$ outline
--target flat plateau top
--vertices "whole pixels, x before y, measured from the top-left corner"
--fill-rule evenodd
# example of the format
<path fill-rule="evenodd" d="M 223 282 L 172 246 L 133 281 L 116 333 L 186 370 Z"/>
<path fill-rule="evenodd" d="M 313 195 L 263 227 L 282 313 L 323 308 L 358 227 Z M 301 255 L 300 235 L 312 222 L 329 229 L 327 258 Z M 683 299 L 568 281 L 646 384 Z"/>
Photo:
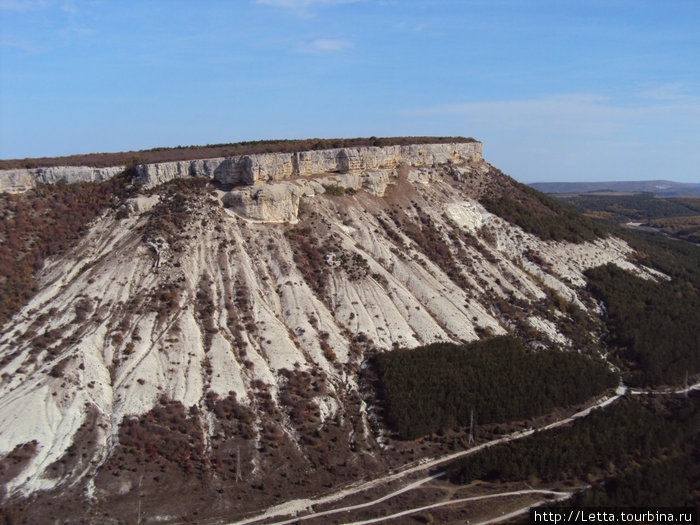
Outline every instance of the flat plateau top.
<path fill-rule="evenodd" d="M 383 138 L 370 137 L 370 138 L 278 140 L 267 140 L 200 146 L 181 146 L 170 148 L 155 148 L 148 150 L 108 153 L 100 153 L 80 154 L 68 156 L 0 160 L 0 170 L 61 166 L 86 166 L 95 168 L 189 160 L 248 155 L 264 153 L 288 153 L 317 150 L 352 147 L 408 145 L 418 144 L 465 143 L 478 142 L 470 137 L 391 137 Z"/>

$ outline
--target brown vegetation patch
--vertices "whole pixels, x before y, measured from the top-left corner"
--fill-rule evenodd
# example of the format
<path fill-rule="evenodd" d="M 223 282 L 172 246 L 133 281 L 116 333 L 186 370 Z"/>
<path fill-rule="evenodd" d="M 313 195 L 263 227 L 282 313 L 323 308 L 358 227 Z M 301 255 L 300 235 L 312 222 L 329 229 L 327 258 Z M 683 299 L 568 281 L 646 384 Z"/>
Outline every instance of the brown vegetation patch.
<path fill-rule="evenodd" d="M 388 212 L 396 227 L 417 244 L 425 256 L 439 267 L 461 288 L 467 290 L 470 286 L 462 270 L 455 260 L 450 245 L 429 215 L 424 212 L 420 206 L 414 203 L 413 207 L 418 218 L 417 223 L 410 219 L 400 206 L 392 207 Z M 384 221 L 380 221 L 388 236 L 396 242 L 401 237 Z M 458 242 L 460 237 L 447 237 L 454 242 Z"/>
<path fill-rule="evenodd" d="M 211 347 L 213 336 L 218 330 L 215 323 L 214 314 L 216 310 L 214 303 L 212 292 L 212 286 L 213 282 L 210 276 L 205 273 L 201 278 L 197 288 L 196 300 L 194 304 L 196 314 L 202 326 L 204 335 L 204 349 L 207 353 Z"/>
<path fill-rule="evenodd" d="M 326 291 L 330 274 L 330 268 L 325 259 L 329 252 L 328 247 L 321 244 L 317 231 L 313 230 L 310 226 L 304 226 L 287 229 L 285 234 L 292 247 L 295 261 L 305 280 L 314 292 L 321 298 L 326 297 Z"/>
<path fill-rule="evenodd" d="M 199 410 L 193 406 L 188 410 L 179 402 L 162 399 L 159 404 L 150 411 L 139 417 L 125 417 L 119 429 L 119 445 L 104 468 L 115 476 L 120 476 L 124 470 L 137 472 L 137 465 L 150 465 L 149 470 L 159 470 L 163 472 L 177 469 L 188 475 L 194 475 L 200 478 L 204 477 L 209 462 L 204 455 L 204 438 L 199 419 Z"/>
<path fill-rule="evenodd" d="M 176 179 L 158 188 L 158 192 L 161 196 L 160 200 L 148 213 L 148 221 L 141 231 L 144 240 L 148 240 L 160 238 L 165 239 L 174 251 L 178 249 L 178 243 L 195 214 L 197 196 L 203 196 L 207 180 L 196 177 L 181 179 Z"/>
<path fill-rule="evenodd" d="M 35 440 L 33 441 L 17 445 L 12 451 L 0 460 L 0 484 L 4 485 L 19 474 L 20 474 L 26 465 L 36 453 L 38 442 Z"/>
<path fill-rule="evenodd" d="M 87 183 L 43 185 L 22 194 L 1 194 L 0 200 L 0 326 L 4 323 L 36 293 L 35 273 L 43 266 L 45 258 L 62 253 L 85 232 L 86 225 L 111 205 L 113 196 L 128 197 L 129 190 L 124 189 L 126 182 L 123 177 L 117 177 L 101 183 Z"/>
<path fill-rule="evenodd" d="M 230 392 L 227 397 L 221 398 L 215 392 L 209 392 L 206 397 L 206 406 L 212 413 L 216 420 L 215 430 L 211 437 L 211 466 L 213 471 L 218 478 L 224 480 L 241 480 L 248 477 L 251 470 L 250 463 L 253 457 L 254 450 L 250 447 L 255 436 L 254 422 L 255 416 L 252 411 L 238 402 L 235 392 Z"/>
<path fill-rule="evenodd" d="M 67 449 L 63 456 L 50 465 L 47 470 L 49 477 L 56 478 L 62 478 L 70 476 L 74 474 L 79 474 L 88 467 L 95 453 L 97 445 L 98 423 L 97 412 L 95 408 L 91 406 L 86 409 L 86 414 L 85 421 L 78 429 L 73 439 L 73 443 Z"/>

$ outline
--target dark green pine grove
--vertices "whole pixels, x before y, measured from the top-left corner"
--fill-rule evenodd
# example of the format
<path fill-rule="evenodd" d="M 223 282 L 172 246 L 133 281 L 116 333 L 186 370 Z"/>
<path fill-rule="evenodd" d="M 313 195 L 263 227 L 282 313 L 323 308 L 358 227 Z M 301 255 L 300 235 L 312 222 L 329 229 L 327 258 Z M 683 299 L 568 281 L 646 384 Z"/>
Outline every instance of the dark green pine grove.
<path fill-rule="evenodd" d="M 696 433 L 693 441 L 689 443 L 685 451 L 676 456 L 655 458 L 638 467 L 630 469 L 606 479 L 604 483 L 600 483 L 581 493 L 571 500 L 571 505 L 575 507 L 588 506 L 605 507 L 620 506 L 644 506 L 652 502 L 656 506 L 697 506 L 700 502 L 700 439 Z"/>
<path fill-rule="evenodd" d="M 544 432 L 539 432 L 527 438 L 490 448 L 478 454 L 454 462 L 448 469 L 448 478 L 455 483 L 468 483 L 476 479 L 508 481 L 535 479 L 551 482 L 615 472 L 622 473 L 630 482 L 643 483 L 644 476 L 655 470 L 660 474 L 664 472 L 668 480 L 697 475 L 697 468 L 686 471 L 682 461 L 677 464 L 670 460 L 677 457 L 696 457 L 697 430 L 700 425 L 700 397 L 695 397 L 677 399 L 663 408 L 654 400 L 626 399 L 604 409 L 596 410 L 588 417 L 576 420 L 572 425 Z M 626 500 L 621 486 L 617 497 L 621 502 Z M 638 470 L 642 462 L 647 462 L 645 469 Z M 698 478 L 693 483 L 698 488 Z M 647 488 L 642 494 L 654 489 Z"/>
<path fill-rule="evenodd" d="M 689 243 L 669 240 L 660 235 L 622 232 L 623 236 L 637 251 L 638 262 L 657 269 L 669 276 L 670 280 L 659 279 L 657 282 L 640 278 L 611 264 L 586 271 L 590 291 L 596 298 L 603 301 L 607 310 L 605 321 L 608 331 L 607 343 L 611 352 L 623 369 L 628 370 L 624 380 L 632 385 L 650 385 L 683 382 L 687 374 L 692 375 L 700 371 L 700 247 Z"/>
<path fill-rule="evenodd" d="M 607 309 L 606 323 L 609 331 L 607 342 L 622 366 L 629 370 L 624 379 L 631 385 L 650 385 L 683 382 L 686 373 L 693 374 L 700 370 L 700 298 L 696 292 L 673 283 L 648 281 L 635 276 L 610 263 L 588 271 L 589 288 L 595 296 L 603 301 Z"/>
<path fill-rule="evenodd" d="M 618 378 L 604 366 L 576 353 L 552 351 L 532 351 L 513 336 L 502 336 L 463 345 L 439 343 L 411 350 L 402 349 L 377 355 L 375 360 L 379 381 L 379 392 L 385 406 L 387 423 L 404 439 L 413 439 L 457 426 L 469 426 L 471 409 L 475 412 L 475 421 L 481 424 L 523 419 L 547 413 L 556 408 L 580 403 L 617 384 Z"/>

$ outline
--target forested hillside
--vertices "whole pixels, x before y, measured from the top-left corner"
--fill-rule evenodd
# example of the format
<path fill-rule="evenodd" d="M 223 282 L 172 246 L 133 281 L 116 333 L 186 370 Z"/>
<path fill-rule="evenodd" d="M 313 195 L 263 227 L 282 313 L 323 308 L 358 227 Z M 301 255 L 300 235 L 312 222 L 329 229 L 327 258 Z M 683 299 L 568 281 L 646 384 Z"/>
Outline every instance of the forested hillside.
<path fill-rule="evenodd" d="M 481 424 L 527 418 L 546 413 L 557 407 L 567 406 L 582 402 L 617 384 L 617 378 L 603 365 L 576 353 L 549 351 L 536 352 L 526 348 L 520 340 L 510 336 L 503 336 L 461 345 L 439 343 L 410 350 L 403 349 L 380 354 L 375 359 L 380 385 L 380 396 L 385 403 L 387 421 L 402 439 L 412 439 L 437 431 L 470 424 L 470 413 L 474 411 L 475 421 Z"/>
<path fill-rule="evenodd" d="M 665 405 L 637 398 L 627 399 L 603 410 L 596 411 L 588 417 L 577 420 L 570 426 L 535 434 L 527 438 L 491 448 L 479 454 L 455 462 L 448 470 L 448 478 L 455 483 L 468 483 L 475 479 L 504 481 L 535 480 L 550 482 L 569 480 L 594 480 L 606 475 L 617 474 L 636 480 L 643 473 L 638 470 L 641 464 L 652 470 L 667 471 L 665 484 L 677 476 L 682 478 L 688 474 L 681 464 L 674 463 L 673 458 L 694 454 L 692 445 L 697 442 L 697 430 L 700 425 L 699 397 L 695 396 L 668 401 Z M 635 504 L 648 503 L 639 498 L 648 490 L 627 501 Z M 676 499 L 672 504 L 685 503 Z"/>
<path fill-rule="evenodd" d="M 605 304 L 607 313 L 604 319 L 608 329 L 607 342 L 612 356 L 626 371 L 625 380 L 633 385 L 648 385 L 683 382 L 687 374 L 692 375 L 700 371 L 700 263 L 700 247 L 687 243 L 668 240 L 657 234 L 621 232 L 636 250 L 639 261 L 662 271 L 670 277 L 670 281 L 661 280 L 657 282 L 642 279 L 611 264 L 586 271 L 588 286 L 593 295 Z"/>

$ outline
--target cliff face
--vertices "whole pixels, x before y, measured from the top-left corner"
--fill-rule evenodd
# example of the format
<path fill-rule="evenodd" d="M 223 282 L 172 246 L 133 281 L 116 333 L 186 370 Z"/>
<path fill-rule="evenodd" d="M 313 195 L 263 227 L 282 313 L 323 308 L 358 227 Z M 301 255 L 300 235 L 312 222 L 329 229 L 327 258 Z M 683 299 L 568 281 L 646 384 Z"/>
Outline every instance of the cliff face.
<path fill-rule="evenodd" d="M 478 142 L 468 143 L 432 144 L 380 147 L 345 148 L 294 153 L 275 153 L 236 157 L 142 165 L 138 166 L 136 181 L 143 183 L 145 187 L 149 188 L 176 178 L 191 176 L 198 176 L 217 180 L 225 184 L 243 184 L 250 185 L 326 173 L 355 173 L 398 168 L 399 164 L 410 166 L 433 166 L 451 161 L 458 163 L 469 159 L 480 160 L 482 156 L 482 144 Z"/>
<path fill-rule="evenodd" d="M 59 166 L 45 168 L 19 169 L 0 171 L 0 193 L 20 193 L 36 187 L 37 183 L 46 184 L 52 184 L 63 181 L 67 183 L 86 182 L 98 182 L 110 179 L 124 171 L 124 166 L 101 168 L 95 168 L 84 166 Z"/>
<path fill-rule="evenodd" d="M 139 165 L 134 182 L 140 182 L 148 189 L 173 179 L 192 176 L 213 179 L 225 184 L 242 184 L 249 185 L 332 172 L 345 173 L 354 173 L 396 168 L 400 164 L 411 166 L 433 166 L 451 161 L 461 162 L 467 159 L 481 160 L 482 154 L 482 144 L 478 142 L 468 143 L 429 144 L 399 146 L 344 148 L 293 153 L 275 153 L 225 158 L 218 158 Z M 61 166 L 48 168 L 20 169 L 0 171 L 0 192 L 15 193 L 23 192 L 35 187 L 37 183 L 50 184 L 64 180 L 68 183 L 106 180 L 124 171 L 124 167 L 95 168 L 83 166 Z"/>
<path fill-rule="evenodd" d="M 300 178 L 295 180 L 246 186 L 223 194 L 222 203 L 243 218 L 264 222 L 297 222 L 299 206 L 302 197 L 312 197 L 318 194 L 326 193 L 327 189 L 341 193 L 362 190 L 381 198 L 390 184 L 395 184 L 399 174 L 394 170 L 383 170 L 364 174 L 360 173 L 329 174 L 321 178 L 311 179 Z M 408 175 L 413 174 L 415 170 L 411 170 Z"/>

